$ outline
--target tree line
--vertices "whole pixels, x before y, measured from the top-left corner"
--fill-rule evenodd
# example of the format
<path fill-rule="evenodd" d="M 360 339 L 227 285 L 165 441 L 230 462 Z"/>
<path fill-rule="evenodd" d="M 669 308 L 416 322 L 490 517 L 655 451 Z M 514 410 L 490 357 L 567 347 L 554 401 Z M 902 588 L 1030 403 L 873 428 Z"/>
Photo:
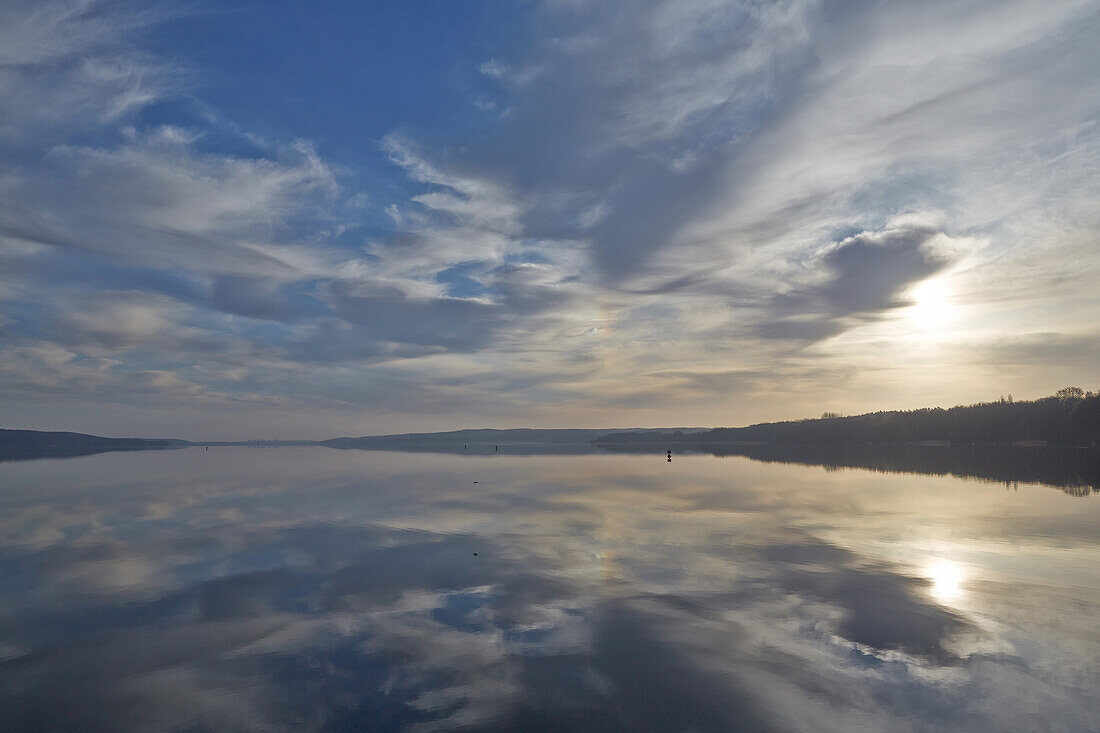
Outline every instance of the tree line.
<path fill-rule="evenodd" d="M 818 444 L 871 443 L 900 444 L 930 442 L 943 442 L 968 445 L 1025 443 L 1032 442 L 1063 446 L 1100 446 L 1100 393 L 1087 392 L 1077 387 L 1067 387 L 1050 396 L 1030 401 L 1013 401 L 1011 396 L 996 401 L 949 408 L 927 408 L 905 411 L 882 411 L 853 416 L 842 416 L 828 412 L 822 418 L 757 424 L 735 428 L 717 428 L 694 437 L 701 442 L 746 442 Z"/>

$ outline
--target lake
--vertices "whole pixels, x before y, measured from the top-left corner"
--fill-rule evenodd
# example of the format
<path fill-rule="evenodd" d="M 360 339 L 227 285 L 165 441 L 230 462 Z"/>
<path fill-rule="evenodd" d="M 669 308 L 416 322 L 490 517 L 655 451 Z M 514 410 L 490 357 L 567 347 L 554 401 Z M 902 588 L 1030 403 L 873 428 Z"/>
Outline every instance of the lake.
<path fill-rule="evenodd" d="M 1100 731 L 1100 495 L 1046 485 L 760 461 L 748 457 L 652 453 L 567 455 L 451 454 L 226 447 L 0 463 L 0 728 L 8 730 L 219 730 Z"/>

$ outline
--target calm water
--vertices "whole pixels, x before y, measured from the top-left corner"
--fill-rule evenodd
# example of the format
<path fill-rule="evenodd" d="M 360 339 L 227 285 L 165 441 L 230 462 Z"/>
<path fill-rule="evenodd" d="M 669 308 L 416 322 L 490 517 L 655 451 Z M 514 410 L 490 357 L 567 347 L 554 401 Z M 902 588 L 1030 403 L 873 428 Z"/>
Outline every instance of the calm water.
<path fill-rule="evenodd" d="M 1100 495 L 1075 496 L 1048 486 L 756 462 L 744 457 L 636 455 L 516 456 L 339 451 L 308 447 L 193 449 L 0 464 L 0 726 L 14 730 L 345 730 L 464 729 L 848 731 L 861 730 L 1089 731 L 1100 727 Z"/>

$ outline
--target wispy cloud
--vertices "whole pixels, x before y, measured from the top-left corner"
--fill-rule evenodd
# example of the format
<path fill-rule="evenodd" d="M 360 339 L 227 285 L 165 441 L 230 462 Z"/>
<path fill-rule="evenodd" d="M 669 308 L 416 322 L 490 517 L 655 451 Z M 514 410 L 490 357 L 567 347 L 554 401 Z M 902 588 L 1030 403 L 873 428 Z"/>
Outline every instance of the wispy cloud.
<path fill-rule="evenodd" d="M 1080 325 L 1100 312 L 1090 284 L 1100 266 L 1095 248 L 1099 93 L 1094 82 L 1096 8 L 1087 1 L 824 5 L 806 0 L 755 4 L 688 0 L 604 5 L 546 2 L 526 12 L 528 44 L 493 49 L 464 69 L 472 97 L 508 114 L 429 134 L 416 117 L 376 141 L 390 185 L 364 195 L 351 171 L 293 130 L 249 132 L 204 105 L 198 78 L 217 71 L 161 57 L 149 31 L 178 22 L 172 7 L 90 2 L 8 3 L 0 14 L 0 291 L 6 371 L 0 377 L 12 396 L 53 371 L 57 401 L 89 394 L 76 372 L 97 384 L 104 404 L 133 403 L 131 371 L 172 374 L 147 383 L 170 401 L 184 383 L 229 407 L 238 397 L 294 405 L 321 425 L 331 410 L 385 409 L 393 425 L 429 425 L 396 417 L 403 405 L 434 405 L 440 426 L 460 417 L 509 422 L 604 423 L 610 407 L 627 422 L 728 423 L 841 408 L 856 386 L 866 402 L 900 404 L 981 398 L 985 377 L 971 351 L 1088 336 Z M 1040 393 L 1056 387 L 1028 355 L 1002 366 L 1006 392 Z M 937 281 L 952 320 L 934 333 L 914 315 L 919 285 Z M 936 357 L 946 381 L 938 387 L 905 374 L 913 354 L 965 341 L 967 352 Z M 661 382 L 668 374 L 736 375 L 721 400 Z M 447 386 L 450 378 L 470 374 L 492 386 L 492 397 Z M 789 375 L 791 392 L 777 404 L 768 372 Z M 1060 376 L 1077 381 L 1095 377 L 1084 364 Z"/>

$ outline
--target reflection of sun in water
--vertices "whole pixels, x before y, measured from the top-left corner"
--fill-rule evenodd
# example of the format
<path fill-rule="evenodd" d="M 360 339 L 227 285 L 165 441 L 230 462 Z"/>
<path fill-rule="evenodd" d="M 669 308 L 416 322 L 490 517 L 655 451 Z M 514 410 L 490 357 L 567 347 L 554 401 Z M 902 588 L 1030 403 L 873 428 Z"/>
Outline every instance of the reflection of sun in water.
<path fill-rule="evenodd" d="M 927 568 L 926 573 L 932 582 L 931 594 L 938 599 L 946 601 L 958 598 L 962 592 L 963 571 L 957 563 L 945 560 L 938 560 Z"/>
<path fill-rule="evenodd" d="M 915 286 L 908 294 L 914 300 L 907 313 L 908 317 L 920 327 L 933 327 L 941 325 L 952 319 L 954 311 L 950 291 L 946 283 L 941 279 L 931 279 L 922 282 Z"/>

